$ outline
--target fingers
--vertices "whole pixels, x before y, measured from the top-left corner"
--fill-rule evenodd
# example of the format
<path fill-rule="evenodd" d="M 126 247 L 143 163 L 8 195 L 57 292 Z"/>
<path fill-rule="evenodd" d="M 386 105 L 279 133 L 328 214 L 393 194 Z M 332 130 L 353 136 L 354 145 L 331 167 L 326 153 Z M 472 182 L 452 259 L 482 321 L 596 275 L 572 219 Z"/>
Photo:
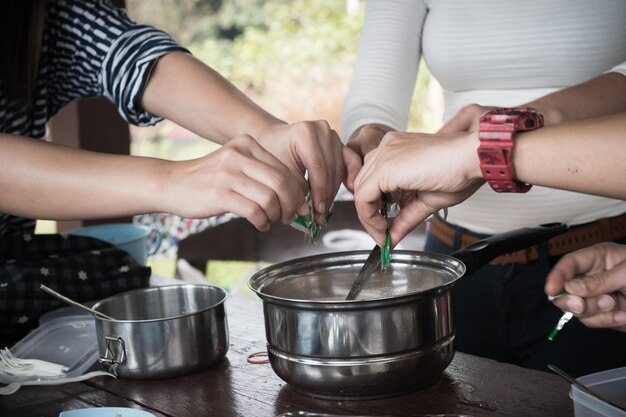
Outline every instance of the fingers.
<path fill-rule="evenodd" d="M 248 221 L 260 231 L 263 232 L 268 231 L 270 227 L 270 219 L 263 208 L 258 205 L 254 200 L 243 196 L 235 192 L 231 191 L 222 196 L 227 202 L 225 211 L 231 212 L 242 218 L 244 218 Z"/>
<path fill-rule="evenodd" d="M 264 221 L 255 211 L 261 210 L 267 221 L 281 220 L 285 223 L 289 223 L 298 209 L 304 204 L 305 195 L 287 167 L 249 136 L 242 136 L 232 140 L 218 151 L 221 159 L 220 163 L 222 180 L 220 185 L 228 189 L 227 195 L 232 198 L 234 193 L 252 203 L 244 203 L 239 197 L 234 200 L 235 204 L 227 203 L 231 211 L 248 219 L 260 230 L 266 229 L 263 225 Z"/>
<path fill-rule="evenodd" d="M 570 311 L 579 318 L 582 323 L 589 327 L 607 328 L 611 328 L 622 331 L 626 331 L 626 311 L 621 307 L 618 298 L 622 296 L 615 294 L 605 294 L 597 297 L 584 298 L 572 295 L 566 295 L 554 301 L 555 305 L 565 311 Z"/>
<path fill-rule="evenodd" d="M 378 147 L 379 144 L 386 133 L 392 130 L 390 127 L 378 124 L 368 124 L 360 127 L 353 135 L 348 142 L 347 146 L 355 152 L 363 160 L 365 159 L 366 155 Z"/>
<path fill-rule="evenodd" d="M 266 148 L 276 155 L 296 172 L 302 175 L 306 169 L 308 173 L 309 183 L 314 213 L 316 221 L 321 224 L 325 223 L 327 213 L 342 182 L 346 177 L 346 165 L 344 161 L 344 147 L 335 131 L 331 129 L 327 121 L 309 121 L 285 125 L 275 126 L 267 130 L 260 140 Z M 355 167 L 354 157 L 350 156 L 348 161 L 351 166 L 352 176 L 354 176 Z"/>
<path fill-rule="evenodd" d="M 357 176 L 362 166 L 361 158 L 352 150 L 349 148 L 344 146 L 342 150 L 343 162 L 346 167 L 347 175 L 346 174 L 345 186 L 349 191 L 354 192 L 355 182 Z"/>
<path fill-rule="evenodd" d="M 436 133 L 439 134 L 447 134 L 460 131 L 467 131 L 470 125 L 469 120 L 465 113 L 459 112 L 445 123 Z"/>
<path fill-rule="evenodd" d="M 430 215 L 433 213 L 433 210 L 418 199 L 414 199 L 401 209 L 400 213 L 393 219 L 393 222 L 390 228 L 391 246 L 394 247 L 409 233 L 413 230 Z"/>
<path fill-rule="evenodd" d="M 571 294 L 577 295 L 583 297 L 588 297 L 597 296 L 603 294 L 607 294 L 625 289 L 626 285 L 625 267 L 616 267 L 608 271 L 602 273 L 590 275 L 583 278 L 573 279 L 565 282 L 564 286 L 565 290 Z"/>
<path fill-rule="evenodd" d="M 574 295 L 566 295 L 554 301 L 555 305 L 565 311 L 569 311 L 580 317 L 586 317 L 613 310 L 617 306 L 617 302 L 613 296 L 609 294 L 605 294 L 600 296 L 585 298 Z"/>
<path fill-rule="evenodd" d="M 598 314 L 594 316 L 586 318 L 580 318 L 580 321 L 588 327 L 599 328 L 610 328 L 622 332 L 626 332 L 626 311 L 611 311 L 604 313 Z"/>
<path fill-rule="evenodd" d="M 565 311 L 570 311 L 580 318 L 581 322 L 590 327 L 603 327 L 626 331 L 626 263 L 624 259 L 625 248 L 621 245 L 603 243 L 568 254 L 559 261 L 548 276 L 545 288 L 547 294 L 553 295 L 564 289 L 568 294 L 553 301 L 555 305 Z"/>
<path fill-rule="evenodd" d="M 626 289 L 626 261 L 624 257 L 625 246 L 609 243 L 602 243 L 573 252 L 564 256 L 555 266 L 546 279 L 545 291 L 549 295 L 555 295 L 564 289 L 568 292 L 583 297 L 589 297 Z"/>
<path fill-rule="evenodd" d="M 387 219 L 380 214 L 380 198 L 376 201 L 365 203 L 363 200 L 355 200 L 355 203 L 359 220 L 368 234 L 374 239 L 379 246 L 384 246 L 386 238 Z"/>
<path fill-rule="evenodd" d="M 325 215 L 326 211 L 329 207 L 327 195 L 327 191 L 334 179 L 333 164 L 333 157 L 327 146 L 323 146 L 322 141 L 329 141 L 328 137 L 320 139 L 318 130 L 314 123 L 298 123 L 298 129 L 301 136 L 295 144 L 296 156 L 300 161 L 302 165 L 308 172 L 309 183 L 315 218 L 318 223 L 323 223 L 325 219 Z"/>
<path fill-rule="evenodd" d="M 386 191 L 380 189 L 377 182 L 376 171 L 374 167 L 378 150 L 375 150 L 367 156 L 368 161 L 359 173 L 355 181 L 355 190 L 354 194 L 355 206 L 359 220 L 368 234 L 374 239 L 379 246 L 384 245 L 386 238 L 387 220 L 380 213 L 382 193 Z"/>
<path fill-rule="evenodd" d="M 470 131 L 476 131 L 478 127 L 480 117 L 486 112 L 492 108 L 483 106 L 474 103 L 464 107 L 437 132 L 439 134 L 446 134 L 455 132 Z"/>
<path fill-rule="evenodd" d="M 547 295 L 555 295 L 559 293 L 563 290 L 566 281 L 574 279 L 575 277 L 588 271 L 592 268 L 594 261 L 594 255 L 591 248 L 586 248 L 582 250 L 570 253 L 561 258 L 553 268 L 546 278 L 545 291 Z"/>

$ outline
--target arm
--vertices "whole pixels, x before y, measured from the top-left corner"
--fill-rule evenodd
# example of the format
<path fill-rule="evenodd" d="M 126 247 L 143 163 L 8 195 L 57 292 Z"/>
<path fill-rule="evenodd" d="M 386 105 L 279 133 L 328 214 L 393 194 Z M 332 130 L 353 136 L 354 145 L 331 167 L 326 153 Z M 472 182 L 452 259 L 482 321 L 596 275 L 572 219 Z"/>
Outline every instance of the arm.
<path fill-rule="evenodd" d="M 558 126 L 551 126 L 517 135 L 513 161 L 519 180 L 532 184 L 626 200 L 626 188 L 623 181 L 626 175 L 626 112 L 563 124 Z"/>
<path fill-rule="evenodd" d="M 212 69 L 191 56 L 180 52 L 173 52 L 163 56 L 157 61 L 141 98 L 141 107 L 147 111 L 170 120 L 192 131 L 200 136 L 222 144 L 239 134 L 249 134 L 256 138 L 273 125 L 284 123 L 259 107 L 233 85 Z"/>
<path fill-rule="evenodd" d="M 341 115 L 341 138 L 362 157 L 379 143 L 385 132 L 389 130 L 405 130 L 408 122 L 410 104 L 415 84 L 421 52 L 421 41 L 422 27 L 426 14 L 426 8 L 422 0 L 406 0 L 390 2 L 381 0 L 374 0 L 367 3 L 365 16 L 356 63 L 351 82 Z"/>
<path fill-rule="evenodd" d="M 563 122 L 592 118 L 626 111 L 626 73 L 616 72 L 609 72 L 584 83 L 561 90 L 524 104 L 518 107 L 533 107 L 543 114 L 546 126 Z M 462 109 L 440 129 L 439 133 L 448 133 L 456 131 L 478 131 L 478 120 L 482 114 L 494 108 L 477 104 L 471 104 Z"/>
<path fill-rule="evenodd" d="M 249 134 L 290 169 L 293 175 L 300 177 L 308 170 L 314 207 L 318 222 L 324 223 L 327 208 L 329 209 L 342 181 L 352 183 L 360 166 L 360 162 L 355 154 L 342 145 L 335 131 L 325 121 L 304 122 L 287 124 L 263 110 L 216 72 L 196 59 L 184 53 L 174 52 L 160 58 L 151 75 L 141 99 L 141 105 L 147 111 L 169 119 L 193 131 L 203 137 L 211 139 L 223 144 L 236 135 Z"/>
<path fill-rule="evenodd" d="M 368 158 L 356 181 L 355 201 L 359 217 L 365 228 L 379 244 L 383 242 L 386 224 L 383 218 L 377 214 L 381 193 L 407 189 L 414 194 L 414 200 L 403 208 L 391 227 L 392 245 L 396 244 L 409 232 L 428 216 L 442 208 L 457 204 L 469 197 L 484 183 L 476 150 L 479 142 L 476 134 L 472 132 L 458 132 L 445 135 L 433 135 L 393 132 L 386 135 L 381 144 Z M 622 199 L 626 199 L 626 188 L 623 183 L 626 173 L 626 112 L 609 116 L 545 127 L 537 130 L 517 134 L 513 157 L 517 179 L 532 184 Z"/>
<path fill-rule="evenodd" d="M 203 218 L 226 212 L 232 212 L 247 219 L 260 230 L 268 230 L 270 221 L 281 220 L 288 224 L 297 210 L 301 214 L 308 212 L 304 203 L 304 180 L 291 175 L 288 168 L 248 136 L 237 137 L 219 150 L 199 159 L 179 162 L 150 158 L 104 154 L 69 148 L 40 141 L 6 134 L 0 134 L 0 211 L 32 218 L 64 220 L 120 216 L 151 212 L 166 212 L 194 218 Z"/>

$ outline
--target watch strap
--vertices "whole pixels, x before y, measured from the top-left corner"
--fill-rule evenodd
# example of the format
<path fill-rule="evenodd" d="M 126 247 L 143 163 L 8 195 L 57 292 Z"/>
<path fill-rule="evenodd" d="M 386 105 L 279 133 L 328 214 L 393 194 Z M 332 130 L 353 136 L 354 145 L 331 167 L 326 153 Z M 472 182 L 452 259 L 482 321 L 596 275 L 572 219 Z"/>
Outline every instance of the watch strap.
<path fill-rule="evenodd" d="M 543 126 L 543 116 L 532 108 L 502 108 L 485 113 L 480 119 L 479 137 L 480 141 L 478 151 L 481 173 L 493 190 L 497 192 L 507 192 L 524 193 L 530 190 L 532 186 L 516 179 L 515 170 L 512 161 L 514 142 L 514 136 L 517 132 L 533 130 Z"/>

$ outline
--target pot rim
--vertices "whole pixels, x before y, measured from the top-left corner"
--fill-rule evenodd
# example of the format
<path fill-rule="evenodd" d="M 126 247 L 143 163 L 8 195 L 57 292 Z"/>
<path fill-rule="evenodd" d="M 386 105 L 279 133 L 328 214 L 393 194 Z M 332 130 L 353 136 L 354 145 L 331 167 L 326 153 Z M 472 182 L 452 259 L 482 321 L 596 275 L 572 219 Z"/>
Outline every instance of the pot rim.
<path fill-rule="evenodd" d="M 98 308 L 103 304 L 113 299 L 135 293 L 160 291 L 162 289 L 169 289 L 174 287 L 179 288 L 204 288 L 209 287 L 213 289 L 218 290 L 222 293 L 223 297 L 217 302 L 201 309 L 196 310 L 192 312 L 181 314 L 174 316 L 153 319 L 135 320 L 130 320 L 116 319 L 112 320 L 93 314 L 95 319 L 103 322 L 120 323 L 144 323 L 159 322 L 169 320 L 178 319 L 191 316 L 214 309 L 225 303 L 229 293 L 223 288 L 219 286 L 211 284 L 195 284 L 187 283 L 185 284 L 171 284 L 152 287 L 140 288 L 115 294 L 99 301 L 91 308 L 99 312 Z"/>
<path fill-rule="evenodd" d="M 319 261 L 328 260 L 330 265 L 341 264 L 341 258 L 345 258 L 347 263 L 350 257 L 356 257 L 364 262 L 371 251 L 365 250 L 354 250 L 321 254 L 298 258 L 274 264 L 260 270 L 253 274 L 248 282 L 248 287 L 262 299 L 268 302 L 306 309 L 334 309 L 338 310 L 368 308 L 375 307 L 380 304 L 386 306 L 411 302 L 419 299 L 428 298 L 447 292 L 455 285 L 457 281 L 465 275 L 466 267 L 462 261 L 452 256 L 426 251 L 400 250 L 393 250 L 391 263 L 396 260 L 413 258 L 417 259 L 421 258 L 456 269 L 456 276 L 449 282 L 425 290 L 399 295 L 372 298 L 348 300 L 306 300 L 281 297 L 263 292 L 266 282 L 272 280 L 271 273 L 284 268 L 293 267 L 297 265 L 309 265 Z"/>

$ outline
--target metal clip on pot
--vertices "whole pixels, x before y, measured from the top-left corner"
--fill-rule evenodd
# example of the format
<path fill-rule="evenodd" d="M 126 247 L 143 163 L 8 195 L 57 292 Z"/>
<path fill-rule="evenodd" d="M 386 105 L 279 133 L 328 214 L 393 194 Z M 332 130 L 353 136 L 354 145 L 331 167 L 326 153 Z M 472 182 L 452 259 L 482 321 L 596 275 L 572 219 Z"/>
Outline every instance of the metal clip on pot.
<path fill-rule="evenodd" d="M 125 362 L 126 356 L 126 352 L 124 340 L 120 337 L 115 338 L 115 337 L 106 336 L 105 339 L 106 348 L 104 357 L 101 357 L 97 360 L 106 367 L 108 371 L 117 377 L 117 367 Z M 119 345 L 116 348 L 115 344 Z"/>

